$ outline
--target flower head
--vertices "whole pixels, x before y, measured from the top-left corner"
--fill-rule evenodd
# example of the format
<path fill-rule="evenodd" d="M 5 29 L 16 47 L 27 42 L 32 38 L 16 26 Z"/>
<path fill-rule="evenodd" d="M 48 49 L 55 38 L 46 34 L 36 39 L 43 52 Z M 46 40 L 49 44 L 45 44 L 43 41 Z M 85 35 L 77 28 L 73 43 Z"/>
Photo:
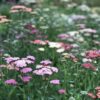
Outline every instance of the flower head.
<path fill-rule="evenodd" d="M 22 81 L 26 83 L 30 81 L 32 77 L 30 76 L 23 76 L 22 78 L 21 76 Z"/>
<path fill-rule="evenodd" d="M 68 39 L 66 38 L 70 38 L 71 37 L 67 34 L 62 33 L 64 34 L 59 34 L 58 37 L 59 38 L 63 40 Z"/>
<path fill-rule="evenodd" d="M 5 59 L 8 64 L 10 64 L 12 62 L 13 62 L 20 59 L 19 57 L 9 57 L 5 58 Z"/>
<path fill-rule="evenodd" d="M 33 72 L 34 74 L 39 75 L 52 75 L 53 73 L 50 69 L 46 68 L 40 68 L 42 69 L 34 70 Z"/>
<path fill-rule="evenodd" d="M 99 98 L 100 100 L 100 92 L 99 92 L 96 94 L 97 98 Z"/>
<path fill-rule="evenodd" d="M 20 71 L 23 73 L 27 73 L 32 71 L 32 68 L 27 67 L 25 68 L 24 68 Z"/>
<path fill-rule="evenodd" d="M 22 5 L 14 5 L 16 6 L 12 6 L 10 12 L 12 13 L 21 12 L 19 11 L 28 12 L 32 12 L 32 8 L 29 8 Z"/>
<path fill-rule="evenodd" d="M 49 60 L 44 60 L 40 62 L 40 64 L 45 65 L 51 65 L 53 63 Z"/>
<path fill-rule="evenodd" d="M 26 57 L 28 58 L 27 59 L 34 61 L 35 61 L 35 57 L 30 55 Z"/>
<path fill-rule="evenodd" d="M 62 89 L 58 90 L 58 93 L 61 94 L 65 94 L 66 92 L 66 90 L 65 89 Z"/>
<path fill-rule="evenodd" d="M 6 84 L 12 85 L 16 85 L 17 83 L 15 79 L 8 79 L 10 80 L 6 80 L 5 83 Z"/>
<path fill-rule="evenodd" d="M 96 97 L 93 93 L 89 92 L 87 95 L 93 99 L 96 99 Z"/>
<path fill-rule="evenodd" d="M 27 65 L 25 61 L 26 60 L 18 60 L 13 63 L 18 67 L 26 67 Z"/>
<path fill-rule="evenodd" d="M 86 63 L 82 64 L 83 67 L 89 69 L 96 70 L 96 66 L 95 68 L 91 63 Z"/>
<path fill-rule="evenodd" d="M 100 86 L 98 86 L 94 89 L 99 90 L 100 90 Z"/>
<path fill-rule="evenodd" d="M 58 68 L 47 65 L 38 65 L 36 66 L 36 70 L 33 71 L 34 74 L 39 75 L 51 75 L 55 72 L 56 74 L 58 72 Z M 42 63 L 44 64 L 44 62 Z M 46 64 L 48 64 L 47 62 Z"/>
<path fill-rule="evenodd" d="M 50 83 L 55 85 L 59 85 L 60 84 L 60 80 L 56 79 L 55 80 L 51 80 Z"/>
<path fill-rule="evenodd" d="M 89 58 L 96 58 L 100 57 L 100 51 L 98 50 L 91 50 L 86 52 L 86 57 Z"/>

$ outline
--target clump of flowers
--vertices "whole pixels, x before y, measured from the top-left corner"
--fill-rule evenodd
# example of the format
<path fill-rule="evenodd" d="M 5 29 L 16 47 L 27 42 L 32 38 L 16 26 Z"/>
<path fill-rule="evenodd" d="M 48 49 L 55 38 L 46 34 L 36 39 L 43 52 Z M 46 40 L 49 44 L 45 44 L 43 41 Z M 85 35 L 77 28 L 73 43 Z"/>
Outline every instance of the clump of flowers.
<path fill-rule="evenodd" d="M 74 47 L 70 44 L 61 42 L 52 42 L 47 40 L 43 41 L 43 40 L 38 39 L 33 41 L 32 42 L 32 43 L 41 45 L 45 45 L 48 44 L 49 48 L 56 48 L 56 52 L 60 53 L 66 51 L 66 50 L 70 50 Z"/>
<path fill-rule="evenodd" d="M 35 57 L 33 56 L 28 56 L 25 58 L 13 57 L 9 57 L 5 58 L 5 59 L 7 63 L 8 64 L 12 64 L 17 67 L 22 67 L 20 68 L 25 67 L 26 67 L 28 63 L 29 64 L 34 64 L 35 60 Z"/>
<path fill-rule="evenodd" d="M 59 89 L 58 92 L 60 94 L 65 94 L 66 92 L 66 90 L 64 89 Z"/>
<path fill-rule="evenodd" d="M 10 70 L 15 70 L 19 72 L 21 74 L 19 75 L 21 80 L 23 81 L 21 82 L 28 83 L 31 79 L 33 77 L 29 76 L 28 77 L 28 73 L 32 72 L 33 69 L 31 67 L 27 67 L 28 64 L 34 64 L 35 62 L 35 57 L 30 55 L 24 58 L 14 57 L 9 57 L 5 58 L 6 61 L 8 65 L 2 65 L 2 67 L 5 67 Z M 15 79 L 9 79 L 11 80 L 6 80 L 5 83 L 7 84 L 16 85 L 17 83 Z"/>
<path fill-rule="evenodd" d="M 61 33 L 63 34 L 59 34 L 57 37 L 63 40 L 65 40 L 71 37 L 70 36 L 69 34 Z"/>
<path fill-rule="evenodd" d="M 44 60 L 40 62 L 40 64 L 45 66 L 50 65 L 53 63 L 49 60 Z"/>
<path fill-rule="evenodd" d="M 12 85 L 17 85 L 17 81 L 14 79 L 8 79 L 10 80 L 6 80 L 5 83 L 5 84 Z"/>
<path fill-rule="evenodd" d="M 33 78 L 30 76 L 20 76 L 21 80 L 25 83 L 27 83 Z"/>
<path fill-rule="evenodd" d="M 72 20 L 77 21 L 78 20 L 82 20 L 86 19 L 86 16 L 82 15 L 76 15 L 74 14 L 70 16 L 72 19 Z"/>
<path fill-rule="evenodd" d="M 96 99 L 96 97 L 93 93 L 89 92 L 87 95 L 93 99 Z"/>
<path fill-rule="evenodd" d="M 49 41 L 48 44 L 50 48 L 59 48 L 63 45 L 62 44 L 61 42 L 53 42 Z"/>
<path fill-rule="evenodd" d="M 78 62 L 78 58 L 74 55 L 71 53 L 62 53 L 63 59 L 69 58 L 74 62 Z"/>
<path fill-rule="evenodd" d="M 26 73 L 32 72 L 32 68 L 28 67 L 21 69 L 21 72 L 25 74 Z"/>
<path fill-rule="evenodd" d="M 87 95 L 93 99 L 100 99 L 100 86 L 98 86 L 95 88 L 96 92 L 95 94 L 91 92 L 90 91 Z"/>
<path fill-rule="evenodd" d="M 85 28 L 85 29 L 80 30 L 80 32 L 85 33 L 94 33 L 98 32 L 94 29 L 89 28 Z"/>
<path fill-rule="evenodd" d="M 12 21 L 6 18 L 8 17 L 4 16 L 0 16 L 0 23 L 5 23 L 10 21 Z"/>
<path fill-rule="evenodd" d="M 72 45 L 66 43 L 60 42 L 48 42 L 49 47 L 52 48 L 57 48 L 57 52 L 60 52 L 58 53 L 63 52 L 66 50 L 70 50 L 72 47 Z"/>
<path fill-rule="evenodd" d="M 49 42 L 46 40 L 45 41 L 41 40 L 37 39 L 37 40 L 32 41 L 32 43 L 41 45 L 45 45 Z"/>
<path fill-rule="evenodd" d="M 52 80 L 51 79 L 50 83 L 55 85 L 59 85 L 60 84 L 60 80 L 56 79 Z"/>
<path fill-rule="evenodd" d="M 52 75 L 53 73 L 57 73 L 58 72 L 58 68 L 54 67 L 50 64 L 52 64 L 52 62 L 48 60 L 44 60 L 39 63 L 41 64 L 36 66 L 36 70 L 33 71 L 34 74 L 39 75 L 43 75 L 41 76 L 46 75 Z"/>
<path fill-rule="evenodd" d="M 25 12 L 32 12 L 32 8 L 27 7 L 22 5 L 14 5 L 16 6 L 12 6 L 10 11 L 11 13 L 22 12 L 20 11 Z"/>
<path fill-rule="evenodd" d="M 100 57 L 100 50 L 91 50 L 86 52 L 86 57 L 89 58 L 93 58 L 91 59 L 96 58 Z"/>
<path fill-rule="evenodd" d="M 93 64 L 89 63 L 86 63 L 82 64 L 83 67 L 88 69 L 92 69 L 92 70 L 96 71 L 96 68 Z"/>
<path fill-rule="evenodd" d="M 100 86 L 99 86 L 95 88 L 97 92 L 96 94 L 97 98 L 99 98 L 100 100 Z"/>

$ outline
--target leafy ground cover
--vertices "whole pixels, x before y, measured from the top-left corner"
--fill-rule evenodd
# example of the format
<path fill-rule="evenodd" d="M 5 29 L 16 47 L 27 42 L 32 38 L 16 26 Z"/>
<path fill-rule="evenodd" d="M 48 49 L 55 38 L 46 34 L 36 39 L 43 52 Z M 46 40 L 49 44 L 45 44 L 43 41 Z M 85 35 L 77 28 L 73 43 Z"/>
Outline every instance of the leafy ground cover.
<path fill-rule="evenodd" d="M 99 69 L 100 63 L 100 14 L 95 11 L 91 8 L 86 5 L 79 5 L 72 3 L 63 6 L 57 6 L 45 4 L 41 6 L 36 7 L 32 7 L 20 5 L 4 5 L 4 4 L 0 6 L 0 100 L 94 100 L 100 100 L 100 79 L 99 75 L 100 67 Z"/>

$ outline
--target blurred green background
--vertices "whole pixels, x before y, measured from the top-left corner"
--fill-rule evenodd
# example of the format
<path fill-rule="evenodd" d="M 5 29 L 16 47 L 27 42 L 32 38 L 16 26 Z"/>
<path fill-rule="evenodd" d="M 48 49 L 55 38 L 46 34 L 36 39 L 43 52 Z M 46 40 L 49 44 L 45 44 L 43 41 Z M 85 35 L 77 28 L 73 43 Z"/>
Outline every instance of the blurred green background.
<path fill-rule="evenodd" d="M 37 1 L 40 2 L 38 1 L 42 2 L 40 1 L 53 2 L 57 2 L 58 3 L 62 1 L 66 1 L 74 2 L 80 4 L 85 3 L 89 5 L 90 6 L 100 6 L 100 0 L 35 0 L 37 3 Z M 0 0 L 0 4 L 1 2 L 12 1 L 16 1 L 17 2 L 21 0 Z M 68 2 L 66 2 L 66 3 L 67 3 Z"/>
<path fill-rule="evenodd" d="M 74 2 L 79 3 L 77 4 L 85 3 L 91 6 L 100 6 L 100 0 L 71 0 Z"/>

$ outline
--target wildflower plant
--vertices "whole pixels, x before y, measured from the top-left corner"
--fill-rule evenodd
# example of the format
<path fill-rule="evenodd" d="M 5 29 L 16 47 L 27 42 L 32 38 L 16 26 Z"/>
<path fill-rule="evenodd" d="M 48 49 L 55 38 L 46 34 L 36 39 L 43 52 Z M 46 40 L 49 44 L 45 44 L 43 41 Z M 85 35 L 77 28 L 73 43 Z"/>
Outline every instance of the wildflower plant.
<path fill-rule="evenodd" d="M 100 43 L 99 39 L 100 35 L 100 13 L 94 12 L 93 8 L 89 7 L 85 4 L 79 5 L 70 1 L 65 4 L 66 1 L 63 0 L 55 2 L 56 0 L 50 2 L 49 6 L 46 0 L 45 3 L 38 5 L 32 6 L 16 4 L 0 4 L 0 86 L 0 100 L 59 100 L 92 100 L 92 99 L 96 100 L 100 100 L 100 83 L 99 79 L 100 74 L 99 72 L 100 60 L 99 62 L 100 56 Z"/>

